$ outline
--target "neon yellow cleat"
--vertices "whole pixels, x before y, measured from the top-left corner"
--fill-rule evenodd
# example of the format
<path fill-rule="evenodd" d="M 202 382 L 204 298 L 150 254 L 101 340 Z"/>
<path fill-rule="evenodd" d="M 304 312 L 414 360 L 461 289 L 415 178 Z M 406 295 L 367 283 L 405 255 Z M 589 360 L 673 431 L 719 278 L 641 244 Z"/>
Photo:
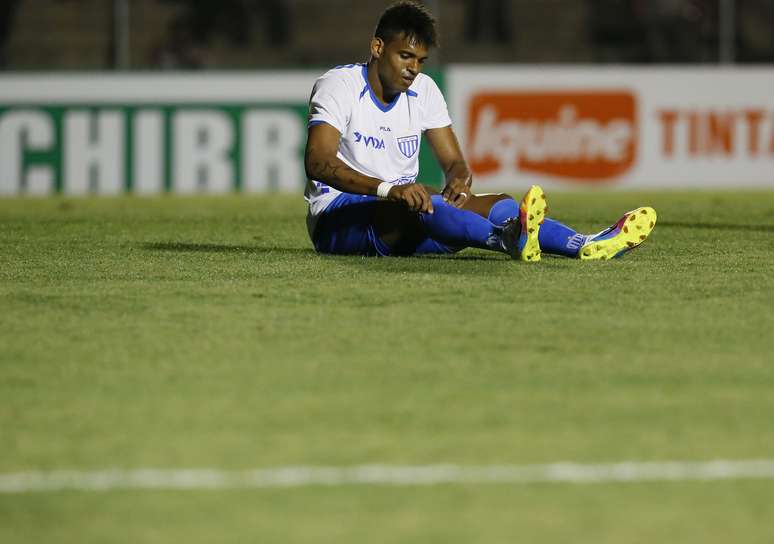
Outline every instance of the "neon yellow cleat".
<path fill-rule="evenodd" d="M 605 260 L 619 257 L 644 242 L 656 224 L 657 218 L 656 211 L 650 207 L 642 207 L 628 212 L 613 225 L 599 233 L 591 236 L 579 251 L 579 258 L 583 260 Z"/>
<path fill-rule="evenodd" d="M 512 258 L 528 262 L 541 261 L 541 251 L 538 239 L 539 228 L 543 223 L 547 209 L 546 197 L 542 189 L 537 185 L 533 185 L 523 197 L 519 207 L 518 223 L 515 218 L 506 225 L 503 231 L 503 244 Z"/>

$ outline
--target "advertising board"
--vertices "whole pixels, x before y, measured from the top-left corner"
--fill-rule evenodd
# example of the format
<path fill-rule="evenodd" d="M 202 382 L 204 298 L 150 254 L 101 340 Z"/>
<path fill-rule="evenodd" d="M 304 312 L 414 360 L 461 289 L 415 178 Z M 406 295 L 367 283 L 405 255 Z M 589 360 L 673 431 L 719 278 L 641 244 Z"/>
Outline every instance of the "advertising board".
<path fill-rule="evenodd" d="M 452 117 L 479 190 L 490 188 L 521 188 L 537 182 L 550 187 L 774 187 L 774 69 L 660 68 L 525 68 L 509 66 L 455 66 L 451 66 L 446 73 L 447 93 Z"/>

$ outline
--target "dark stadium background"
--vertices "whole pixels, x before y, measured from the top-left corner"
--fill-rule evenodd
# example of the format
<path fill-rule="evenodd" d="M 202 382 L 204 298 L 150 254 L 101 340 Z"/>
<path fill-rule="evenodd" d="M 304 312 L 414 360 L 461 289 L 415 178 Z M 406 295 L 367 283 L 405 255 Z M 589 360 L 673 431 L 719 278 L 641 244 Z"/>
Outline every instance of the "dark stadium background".
<path fill-rule="evenodd" d="M 351 2 L 343 0 L 7 0 L 0 5 L 0 67 L 5 70 L 129 70 L 266 68 L 270 67 L 327 66 L 363 59 L 364 44 L 386 2 Z M 443 47 L 433 62 L 514 63 L 762 63 L 774 61 L 774 2 L 766 0 L 437 0 L 425 2 L 440 20 Z"/>

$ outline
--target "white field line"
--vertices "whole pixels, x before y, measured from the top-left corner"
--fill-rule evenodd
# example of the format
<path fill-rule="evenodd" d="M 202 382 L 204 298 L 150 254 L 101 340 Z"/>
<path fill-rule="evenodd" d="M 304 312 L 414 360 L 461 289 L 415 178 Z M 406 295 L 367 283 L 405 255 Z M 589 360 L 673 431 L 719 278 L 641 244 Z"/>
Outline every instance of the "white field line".
<path fill-rule="evenodd" d="M 701 481 L 747 479 L 774 479 L 774 460 L 761 459 L 740 461 L 722 460 L 702 462 L 626 462 L 607 464 L 560 463 L 537 465 L 494 465 L 490 466 L 434 465 L 403 466 L 393 465 L 364 465 L 345 467 L 292 466 L 239 471 L 208 469 L 149 469 L 86 471 L 62 470 L 43 472 L 24 472 L 0 474 L 0 494 L 11 494 L 69 490 L 102 491 L 122 489 L 151 489 L 174 490 L 266 488 L 290 488 L 310 486 L 383 485 L 394 486 L 412 486 L 446 484 L 519 484 L 542 483 L 596 484 L 607 483 L 662 481 Z"/>

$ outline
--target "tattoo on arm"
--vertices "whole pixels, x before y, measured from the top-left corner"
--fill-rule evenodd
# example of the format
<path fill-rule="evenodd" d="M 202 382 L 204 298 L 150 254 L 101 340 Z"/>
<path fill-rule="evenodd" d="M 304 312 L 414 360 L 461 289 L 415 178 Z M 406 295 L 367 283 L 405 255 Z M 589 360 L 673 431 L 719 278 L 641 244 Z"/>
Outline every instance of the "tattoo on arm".
<path fill-rule="evenodd" d="M 323 181 L 335 180 L 346 181 L 350 180 L 352 176 L 346 176 L 344 175 L 355 171 L 343 164 L 335 164 L 328 160 L 324 161 L 311 162 L 313 172 Z"/>
<path fill-rule="evenodd" d="M 307 153 L 307 157 L 308 173 L 315 179 L 329 184 L 341 190 L 356 192 L 363 191 L 361 179 L 365 176 L 338 160 L 324 159 L 316 159 L 311 153 Z M 370 193 L 366 188 L 365 193 Z M 360 186 L 360 191 L 356 189 Z"/>

